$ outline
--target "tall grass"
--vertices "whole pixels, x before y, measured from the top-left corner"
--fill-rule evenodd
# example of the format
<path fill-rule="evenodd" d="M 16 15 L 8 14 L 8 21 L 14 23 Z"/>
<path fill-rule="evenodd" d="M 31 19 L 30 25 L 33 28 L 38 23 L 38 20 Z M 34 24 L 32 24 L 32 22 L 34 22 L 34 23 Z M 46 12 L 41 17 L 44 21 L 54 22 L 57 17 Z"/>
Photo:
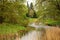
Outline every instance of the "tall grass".
<path fill-rule="evenodd" d="M 46 29 L 44 34 L 43 32 L 42 39 L 43 40 L 60 40 L 60 28 L 54 27 L 53 28 L 47 29 Z"/>

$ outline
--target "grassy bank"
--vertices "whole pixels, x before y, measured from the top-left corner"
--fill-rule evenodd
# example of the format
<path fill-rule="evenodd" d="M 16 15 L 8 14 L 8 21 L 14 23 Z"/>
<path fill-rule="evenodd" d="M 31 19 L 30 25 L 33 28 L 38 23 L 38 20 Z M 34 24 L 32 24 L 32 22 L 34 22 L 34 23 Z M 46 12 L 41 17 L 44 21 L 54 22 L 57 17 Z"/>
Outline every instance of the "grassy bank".
<path fill-rule="evenodd" d="M 0 34 L 4 34 L 15 33 L 18 31 L 23 30 L 27 31 L 27 32 L 32 30 L 35 29 L 31 27 L 27 27 L 21 26 L 17 24 L 0 24 Z M 23 31 L 23 33 L 24 33 L 24 32 Z"/>
<path fill-rule="evenodd" d="M 20 30 L 24 30 L 27 29 L 23 26 L 22 26 L 15 24 L 16 25 L 12 24 L 0 24 L 0 34 L 6 34 L 11 33 L 15 33 Z"/>

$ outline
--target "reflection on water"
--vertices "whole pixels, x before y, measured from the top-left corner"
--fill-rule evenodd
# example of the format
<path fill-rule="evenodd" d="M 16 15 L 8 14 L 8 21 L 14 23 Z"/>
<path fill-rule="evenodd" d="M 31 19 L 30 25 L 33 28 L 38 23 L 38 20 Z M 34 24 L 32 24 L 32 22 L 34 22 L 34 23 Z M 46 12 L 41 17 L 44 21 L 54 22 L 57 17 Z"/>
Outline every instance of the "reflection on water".
<path fill-rule="evenodd" d="M 41 28 L 46 28 L 44 29 L 49 28 L 51 27 L 44 25 L 41 23 L 37 24 L 33 23 L 31 23 L 27 26 L 35 27 L 36 29 Z"/>
<path fill-rule="evenodd" d="M 41 34 L 39 31 L 33 31 L 31 32 L 30 32 L 21 38 L 21 40 L 40 40 L 41 36 L 40 38 Z"/>
<path fill-rule="evenodd" d="M 37 25 L 34 23 L 29 24 L 29 26 L 35 27 L 37 29 L 33 31 L 26 34 L 26 35 L 23 36 L 23 37 L 21 37 L 21 40 L 41 40 L 41 37 L 44 31 L 43 29 L 50 28 L 49 26 L 42 25 L 41 23 Z M 38 31 L 39 28 L 42 29 L 43 31 Z M 44 28 L 42 29 L 42 28 Z"/>

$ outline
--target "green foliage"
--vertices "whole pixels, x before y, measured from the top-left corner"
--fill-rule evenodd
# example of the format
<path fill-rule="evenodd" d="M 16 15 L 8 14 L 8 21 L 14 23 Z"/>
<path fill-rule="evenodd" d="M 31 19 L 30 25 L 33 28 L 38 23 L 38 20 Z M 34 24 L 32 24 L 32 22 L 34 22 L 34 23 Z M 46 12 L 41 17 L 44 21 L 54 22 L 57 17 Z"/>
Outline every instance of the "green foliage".
<path fill-rule="evenodd" d="M 16 2 L 10 2 L 6 1 L 2 2 L 5 4 L 0 4 L 0 17 L 1 15 L 4 19 L 4 22 L 9 23 L 17 24 L 17 23 L 21 25 L 26 26 L 28 21 L 27 17 L 25 16 L 27 12 L 27 7 L 22 3 L 26 0 L 19 0 L 21 1 L 17 0 Z M 25 22 L 25 23 L 24 24 L 24 22 Z"/>
<path fill-rule="evenodd" d="M 57 22 L 60 22 L 59 19 L 60 21 L 60 8 L 59 10 L 60 6 L 60 1 L 58 0 L 49 0 L 41 1 L 43 0 L 38 0 L 37 6 L 38 5 L 37 7 L 38 9 L 37 15 L 39 16 L 39 20 L 43 22 L 47 22 L 48 25 L 49 24 L 56 24 L 54 25 L 60 24 L 60 23 Z M 47 20 L 48 20 L 49 21 L 47 21 Z M 50 22 L 51 22 L 52 23 L 50 23 Z"/>

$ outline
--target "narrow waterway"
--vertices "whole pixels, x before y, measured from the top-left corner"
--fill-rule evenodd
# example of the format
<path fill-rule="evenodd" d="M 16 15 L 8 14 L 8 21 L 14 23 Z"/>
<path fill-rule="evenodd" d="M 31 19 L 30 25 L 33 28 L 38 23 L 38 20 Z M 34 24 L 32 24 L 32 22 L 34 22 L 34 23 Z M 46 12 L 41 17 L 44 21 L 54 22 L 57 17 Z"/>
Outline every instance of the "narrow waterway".
<path fill-rule="evenodd" d="M 36 28 L 37 29 L 30 32 L 29 31 L 26 35 L 22 36 L 20 40 L 41 40 L 42 32 L 44 31 L 38 31 L 39 27 L 41 29 L 42 28 L 47 29 L 45 28 L 50 28 L 50 27 L 42 25 L 43 24 L 37 25 L 34 23 L 28 25 Z"/>
<path fill-rule="evenodd" d="M 21 38 L 21 40 L 40 40 L 40 35 L 42 34 L 38 31 L 32 31 L 30 32 Z"/>

